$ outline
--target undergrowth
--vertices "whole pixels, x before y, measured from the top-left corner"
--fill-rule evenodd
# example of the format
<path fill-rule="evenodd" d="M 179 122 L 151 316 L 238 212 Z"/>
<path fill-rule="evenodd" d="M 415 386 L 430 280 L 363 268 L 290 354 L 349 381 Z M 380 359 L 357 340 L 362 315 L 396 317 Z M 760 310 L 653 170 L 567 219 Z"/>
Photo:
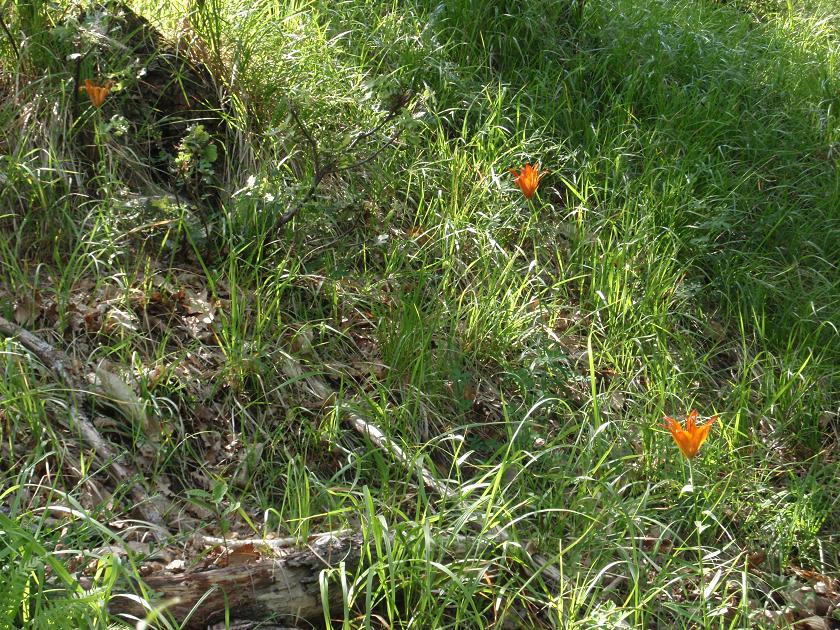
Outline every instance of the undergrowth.
<path fill-rule="evenodd" d="M 183 550 L 196 531 L 227 536 L 297 536 L 347 529 L 362 531 L 370 554 L 356 575 L 326 570 L 322 589 L 340 589 L 343 605 L 310 622 L 336 628 L 732 628 L 779 627 L 816 616 L 840 628 L 835 606 L 819 611 L 802 603 L 803 575 L 836 576 L 840 562 L 837 456 L 840 406 L 840 124 L 840 18 L 831 3 L 605 0 L 487 1 L 207 0 L 187 6 L 145 0 L 131 5 L 29 2 L 5 11 L 0 53 L 0 313 L 64 352 L 93 397 L 87 413 L 141 478 L 114 484 L 68 417 L 74 396 L 13 335 L 0 339 L 0 611 L 7 627 L 79 628 L 132 623 L 108 613 L 104 603 L 129 591 L 148 603 L 150 624 L 178 627 L 139 584 L 160 556 Z M 660 420 L 693 410 L 720 417 L 696 460 L 684 460 Z M 443 497 L 406 466 L 351 428 L 348 414 L 364 416 L 451 490 Z M 137 481 L 162 505 L 173 538 L 162 544 L 131 511 L 130 484 Z M 517 190 L 507 169 L 537 162 L 547 173 L 530 201 Z M 93 107 L 82 87 L 85 78 L 112 83 L 102 107 Z M 326 381 L 335 393 L 322 401 L 289 366 Z M 559 573 L 551 578 L 530 560 L 539 556 Z"/>

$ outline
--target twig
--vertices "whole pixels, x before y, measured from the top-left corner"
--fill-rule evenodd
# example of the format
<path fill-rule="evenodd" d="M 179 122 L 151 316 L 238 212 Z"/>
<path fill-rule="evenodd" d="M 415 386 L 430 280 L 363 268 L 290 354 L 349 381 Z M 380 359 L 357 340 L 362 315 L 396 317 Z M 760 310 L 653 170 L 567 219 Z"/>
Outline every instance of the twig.
<path fill-rule="evenodd" d="M 318 173 L 320 170 L 320 155 L 317 144 L 308 129 L 298 116 L 296 107 L 289 101 L 288 105 L 290 113 L 294 121 L 305 137 L 310 147 L 312 155 L 314 172 Z"/>
<path fill-rule="evenodd" d="M 349 410 L 347 417 L 352 427 L 360 434 L 367 437 L 380 449 L 388 451 L 398 461 L 409 469 L 414 468 L 427 488 L 444 497 L 451 497 L 457 495 L 454 491 L 432 475 L 419 461 L 413 461 L 395 442 L 385 435 L 379 427 L 365 420 L 357 414 Z"/>
<path fill-rule="evenodd" d="M 81 408 L 79 403 L 84 403 L 88 397 L 82 385 L 70 372 L 66 355 L 28 331 L 0 316 L 0 334 L 17 338 L 21 345 L 33 354 L 69 388 L 71 392 L 69 409 L 71 418 L 70 427 L 78 429 L 83 439 L 93 448 L 96 455 L 117 484 L 136 478 L 137 474 L 130 466 L 119 463 L 113 446 L 103 438 Z M 154 526 L 153 533 L 160 541 L 169 534 L 159 510 L 139 483 L 131 483 L 130 495 L 136 504 L 134 507 L 143 519 Z"/>
<path fill-rule="evenodd" d="M 80 51 L 81 44 L 78 36 L 75 40 L 76 56 L 74 65 L 73 82 L 73 88 L 71 97 L 70 112 L 70 118 L 74 119 L 77 107 L 79 95 L 81 76 L 81 68 L 82 62 L 88 53 L 82 55 Z M 72 119 L 70 123 L 75 122 Z"/>
<path fill-rule="evenodd" d="M 379 132 L 382 128 L 396 117 L 402 106 L 401 104 L 400 106 L 393 109 L 373 128 L 368 131 L 363 133 L 358 136 L 348 145 L 347 150 L 352 150 L 359 142 L 368 138 Z"/>
<path fill-rule="evenodd" d="M 395 144 L 400 135 L 402 130 L 400 129 L 395 132 L 387 142 L 365 157 L 349 165 L 342 167 L 336 167 L 331 172 L 335 173 L 355 169 L 374 159 L 386 149 Z"/>
<path fill-rule="evenodd" d="M 352 170 L 372 161 L 386 149 L 394 145 L 402 130 L 396 131 L 387 142 L 369 154 L 348 165 L 338 167 L 338 159 L 332 158 L 324 162 L 317 143 L 309 130 L 300 118 L 294 105 L 289 102 L 289 110 L 293 120 L 304 136 L 311 152 L 314 172 L 311 186 L 301 199 L 275 222 L 275 229 L 280 229 L 295 217 L 305 204 L 313 198 L 321 182 L 327 175 Z M 350 151 L 358 145 L 360 141 L 367 139 L 379 132 L 389 123 L 395 119 L 399 112 L 405 105 L 405 100 L 401 99 L 376 126 L 356 137 L 348 146 L 346 150 Z"/>
<path fill-rule="evenodd" d="M 388 451 L 399 462 L 409 468 L 414 468 L 423 481 L 425 486 L 442 496 L 448 497 L 454 494 L 448 487 L 436 478 L 418 462 L 413 462 L 400 446 L 388 437 L 375 425 L 366 421 L 359 415 L 351 410 L 347 410 L 347 418 L 355 430 L 361 434 L 368 437 L 378 448 Z M 319 378 L 312 376 L 306 377 L 302 366 L 291 358 L 286 357 L 286 372 L 288 376 L 297 379 L 303 379 L 317 397 L 324 402 L 335 401 L 335 393 Z"/>
<path fill-rule="evenodd" d="M 326 170 L 320 170 L 315 173 L 312 184 L 306 194 L 298 202 L 298 203 L 280 217 L 277 222 L 275 227 L 278 229 L 286 225 L 315 194 L 317 188 L 323 178 L 330 172 Z"/>
<path fill-rule="evenodd" d="M 401 464 L 416 471 L 422 480 L 426 488 L 445 498 L 457 496 L 458 492 L 438 479 L 418 461 L 414 461 L 392 440 L 377 426 L 365 420 L 357 413 L 350 411 L 346 417 L 354 429 L 371 440 L 376 446 L 389 453 Z M 321 378 L 307 374 L 301 365 L 291 357 L 285 356 L 285 373 L 296 380 L 302 380 L 323 404 L 336 404 L 336 394 Z M 522 548 L 536 572 L 555 584 L 562 582 L 562 572 L 543 556 L 530 554 Z M 491 538 L 506 542 L 511 541 L 509 536 L 503 529 L 493 528 L 488 531 Z"/>
<path fill-rule="evenodd" d="M 0 10 L 0 26 L 4 32 L 11 46 L 16 58 L 19 63 L 20 61 L 20 53 L 16 42 L 5 21 L 4 11 Z"/>

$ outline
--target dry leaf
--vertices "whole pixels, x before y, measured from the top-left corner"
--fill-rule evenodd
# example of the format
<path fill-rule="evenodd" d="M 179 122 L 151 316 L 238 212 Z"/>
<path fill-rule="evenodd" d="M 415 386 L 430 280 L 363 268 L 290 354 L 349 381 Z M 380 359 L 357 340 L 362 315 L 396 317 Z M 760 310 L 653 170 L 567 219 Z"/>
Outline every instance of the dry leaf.
<path fill-rule="evenodd" d="M 149 562 L 141 565 L 139 569 L 139 573 L 141 577 L 147 577 L 153 574 L 162 572 L 165 568 L 165 564 L 161 562 Z"/>
<path fill-rule="evenodd" d="M 28 295 L 17 299 L 14 305 L 14 318 L 17 324 L 21 326 L 26 327 L 34 323 L 40 314 L 41 310 L 41 300 L 39 291 L 35 291 L 32 295 Z"/>
<path fill-rule="evenodd" d="M 132 540 L 127 543 L 127 547 L 133 552 L 139 555 L 144 557 L 148 556 L 151 552 L 151 545 L 147 542 Z"/>
<path fill-rule="evenodd" d="M 760 549 L 748 555 L 748 564 L 750 568 L 755 569 L 759 568 L 764 562 L 766 558 L 766 552 Z"/>
<path fill-rule="evenodd" d="M 186 567 L 185 561 L 182 559 L 175 559 L 170 562 L 165 566 L 165 570 L 172 572 L 179 573 L 184 571 Z"/>
<path fill-rule="evenodd" d="M 134 390 L 112 371 L 108 362 L 104 360 L 97 365 L 95 372 L 96 384 L 110 403 L 119 409 L 122 413 L 134 426 L 141 427 L 146 437 L 153 442 L 158 442 L 160 438 L 160 426 L 155 427 L 146 413 L 144 401 L 136 394 Z"/>
<path fill-rule="evenodd" d="M 784 591 L 784 596 L 786 600 L 798 613 L 812 615 L 817 614 L 819 605 L 818 596 L 812 587 L 805 585 L 801 585 L 793 584 Z"/>
<path fill-rule="evenodd" d="M 203 290 L 197 294 L 190 291 L 185 291 L 183 302 L 187 312 L 183 319 L 185 326 L 190 334 L 195 338 L 200 340 L 212 337 L 212 332 L 211 327 L 215 318 L 216 304 L 209 302 L 207 296 L 207 291 Z"/>
<path fill-rule="evenodd" d="M 831 626 L 829 624 L 824 618 L 817 616 L 811 616 L 794 623 L 794 627 L 806 630 L 831 630 Z"/>
<path fill-rule="evenodd" d="M 201 521 L 205 522 L 208 521 L 216 516 L 214 512 L 204 506 L 190 502 L 185 505 L 186 511 L 193 515 Z"/>
<path fill-rule="evenodd" d="M 137 331 L 137 318 L 133 314 L 115 307 L 111 307 L 106 313 L 102 328 L 104 332 L 108 333 L 113 332 L 116 328 L 121 328 L 126 331 Z"/>
<path fill-rule="evenodd" d="M 255 550 L 254 545 L 250 543 L 247 543 L 236 548 L 227 554 L 227 566 L 236 566 L 248 564 L 259 560 L 261 556 L 259 552 Z"/>

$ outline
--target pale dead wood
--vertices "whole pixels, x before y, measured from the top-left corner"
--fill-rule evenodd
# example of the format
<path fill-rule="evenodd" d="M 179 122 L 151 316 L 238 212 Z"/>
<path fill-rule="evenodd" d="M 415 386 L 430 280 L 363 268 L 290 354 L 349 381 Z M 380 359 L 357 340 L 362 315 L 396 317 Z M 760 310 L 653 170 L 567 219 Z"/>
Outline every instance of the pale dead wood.
<path fill-rule="evenodd" d="M 99 460 L 117 484 L 122 484 L 139 477 L 130 465 L 119 463 L 119 456 L 112 445 L 104 439 L 81 408 L 87 401 L 88 395 L 81 380 L 74 375 L 69 367 L 69 358 L 62 352 L 28 331 L 0 316 L 0 333 L 8 337 L 13 337 L 43 363 L 69 390 L 69 407 L 70 417 L 69 428 L 78 430 L 82 438 L 93 450 Z M 130 484 L 130 495 L 135 503 L 134 508 L 143 520 L 154 526 L 152 531 L 156 538 L 162 539 L 169 535 L 161 513 L 140 484 L 135 482 Z"/>
<path fill-rule="evenodd" d="M 386 436 L 380 428 L 364 419 L 358 413 L 346 408 L 343 410 L 348 421 L 357 432 L 369 438 L 375 446 L 390 453 L 396 460 L 408 468 L 416 471 L 423 481 L 425 486 L 440 495 L 446 497 L 453 496 L 454 492 L 442 482 L 436 478 L 418 461 L 413 461 L 398 444 Z M 321 379 L 311 375 L 307 376 L 302 366 L 292 358 L 286 357 L 286 374 L 295 379 L 303 380 L 313 393 L 322 403 L 326 404 L 335 400 L 335 392 Z"/>
<path fill-rule="evenodd" d="M 323 619 L 320 573 L 327 569 L 336 569 L 342 566 L 352 576 L 363 559 L 364 541 L 360 534 L 338 537 L 328 534 L 316 537 L 302 550 L 285 549 L 268 557 L 252 552 L 225 567 L 179 573 L 163 572 L 143 578 L 144 584 L 161 595 L 161 601 L 167 602 L 166 611 L 186 629 L 206 628 L 208 624 L 219 621 L 228 610 L 232 617 L 251 619 L 281 618 L 286 619 Z M 147 613 L 146 605 L 132 597 L 115 597 L 108 606 L 112 613 L 142 619 Z M 343 596 L 340 588 L 330 588 L 327 599 L 330 605 L 337 605 Z"/>
<path fill-rule="evenodd" d="M 207 546 L 217 546 L 232 550 L 247 546 L 260 547 L 266 547 L 277 550 L 285 549 L 302 545 L 309 541 L 325 536 L 331 536 L 337 538 L 346 537 L 352 535 L 355 531 L 347 529 L 333 531 L 314 534 L 305 541 L 298 537 L 266 538 L 227 538 L 214 536 L 200 535 L 195 539 L 199 544 Z"/>
<path fill-rule="evenodd" d="M 445 498 L 451 498 L 458 495 L 457 489 L 451 488 L 438 479 L 418 461 L 411 459 L 402 448 L 387 436 L 380 428 L 364 419 L 357 412 L 344 408 L 345 416 L 354 430 L 370 439 L 373 444 L 392 455 L 396 460 L 407 468 L 415 470 L 422 480 L 426 488 Z M 290 356 L 285 356 L 285 368 L 287 375 L 294 379 L 304 382 L 314 395 L 324 404 L 335 404 L 336 394 L 323 380 L 306 372 L 301 365 Z M 535 572 L 555 584 L 560 584 L 562 575 L 559 569 L 543 556 L 530 554 L 523 548 Z M 508 534 L 500 528 L 494 528 L 488 532 L 490 539 L 505 542 L 511 541 Z"/>

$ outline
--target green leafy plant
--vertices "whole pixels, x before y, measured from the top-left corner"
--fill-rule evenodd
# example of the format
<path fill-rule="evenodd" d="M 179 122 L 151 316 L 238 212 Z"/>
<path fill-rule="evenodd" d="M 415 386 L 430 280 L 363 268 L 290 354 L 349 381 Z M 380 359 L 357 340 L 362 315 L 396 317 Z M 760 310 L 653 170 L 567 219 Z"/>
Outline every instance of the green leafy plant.
<path fill-rule="evenodd" d="M 189 127 L 186 134 L 177 146 L 177 152 L 173 160 L 172 171 L 178 183 L 191 190 L 197 190 L 202 186 L 207 187 L 213 185 L 215 181 L 215 164 L 219 157 L 217 147 L 211 136 L 202 124 L 196 124 Z"/>

